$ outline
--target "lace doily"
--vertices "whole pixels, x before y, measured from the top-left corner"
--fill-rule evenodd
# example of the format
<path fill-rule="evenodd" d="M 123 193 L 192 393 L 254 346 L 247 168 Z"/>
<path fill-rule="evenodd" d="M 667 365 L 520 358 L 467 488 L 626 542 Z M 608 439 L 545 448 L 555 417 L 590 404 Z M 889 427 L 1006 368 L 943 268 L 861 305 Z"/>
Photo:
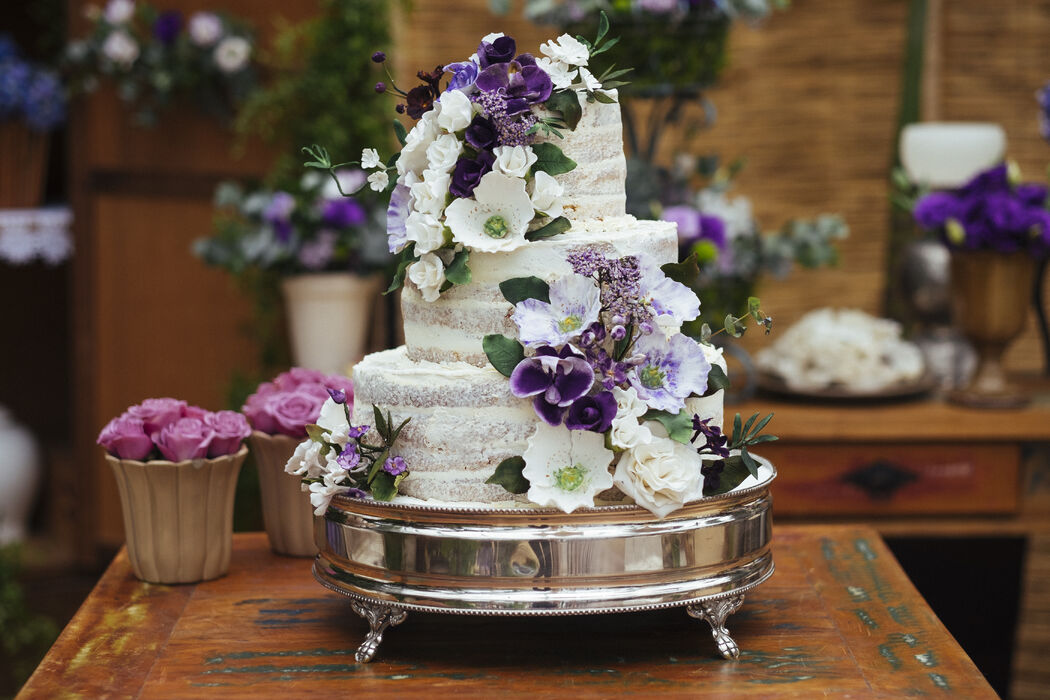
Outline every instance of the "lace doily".
<path fill-rule="evenodd" d="M 73 241 L 71 233 L 72 213 L 68 206 L 36 209 L 12 209 L 0 210 L 0 261 L 22 266 L 38 259 L 49 265 L 56 265 L 68 259 L 73 253 Z"/>

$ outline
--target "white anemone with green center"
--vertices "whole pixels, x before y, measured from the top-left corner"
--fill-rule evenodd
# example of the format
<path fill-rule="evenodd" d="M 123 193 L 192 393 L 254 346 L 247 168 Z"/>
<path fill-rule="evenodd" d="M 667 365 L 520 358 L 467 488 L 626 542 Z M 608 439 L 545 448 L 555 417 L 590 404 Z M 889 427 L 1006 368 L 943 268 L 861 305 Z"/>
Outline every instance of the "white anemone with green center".
<path fill-rule="evenodd" d="M 527 496 L 531 502 L 541 506 L 554 506 L 569 514 L 581 507 L 593 506 L 596 495 L 613 486 L 613 481 L 608 469 L 615 454 L 604 446 L 604 434 L 587 431 L 571 431 L 563 425 L 555 426 L 540 423 L 529 441 L 529 446 L 523 454 L 526 465 L 522 474 L 531 483 Z"/>
<path fill-rule="evenodd" d="M 482 177 L 473 194 L 473 198 L 457 198 L 445 210 L 446 224 L 452 232 L 453 240 L 474 251 L 491 252 L 502 252 L 514 250 L 526 243 L 525 234 L 534 214 L 531 198 L 526 191 L 526 180 L 491 171 Z"/>

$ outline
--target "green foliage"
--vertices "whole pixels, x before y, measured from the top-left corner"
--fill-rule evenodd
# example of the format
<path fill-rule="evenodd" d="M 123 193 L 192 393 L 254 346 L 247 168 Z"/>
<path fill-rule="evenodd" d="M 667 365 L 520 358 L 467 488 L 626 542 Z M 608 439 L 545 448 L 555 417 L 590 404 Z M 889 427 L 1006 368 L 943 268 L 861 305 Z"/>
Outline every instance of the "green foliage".
<path fill-rule="evenodd" d="M 279 33 L 273 49 L 261 57 L 275 76 L 271 83 L 248 100 L 237 118 L 237 129 L 242 136 L 257 135 L 269 142 L 285 146 L 287 155 L 280 160 L 271 174 L 271 183 L 277 186 L 299 178 L 302 172 L 297 150 L 304 144 L 323 144 L 334 154 L 359 154 L 364 147 L 381 147 L 389 142 L 390 99 L 373 91 L 382 75 L 370 58 L 374 51 L 388 48 L 390 19 L 388 0 L 320 0 L 321 11 L 315 18 L 298 25 L 285 25 Z"/>
<path fill-rule="evenodd" d="M 721 366 L 712 364 L 707 380 L 708 390 L 710 392 L 716 391 L 722 389 L 728 389 L 730 386 L 730 380 Z"/>
<path fill-rule="evenodd" d="M 472 274 L 468 265 L 470 252 L 467 248 L 463 248 L 455 254 L 453 258 L 445 270 L 445 276 L 449 286 L 470 284 L 472 278 Z"/>
<path fill-rule="evenodd" d="M 487 479 L 485 483 L 499 485 L 512 494 L 519 494 L 527 492 L 531 483 L 524 477 L 522 472 L 526 465 L 524 460 L 521 456 L 504 459 L 497 467 L 492 476 Z"/>
<path fill-rule="evenodd" d="M 550 302 L 549 292 L 550 288 L 547 282 L 535 276 L 527 276 L 529 277 L 513 278 L 500 283 L 499 287 L 505 299 L 512 304 L 516 304 L 526 299 L 537 299 L 546 303 Z"/>
<path fill-rule="evenodd" d="M 525 234 L 525 238 L 530 241 L 534 241 L 552 237 L 558 235 L 567 231 L 571 228 L 571 224 L 567 218 L 563 216 L 559 216 L 549 222 L 541 227 Z"/>
<path fill-rule="evenodd" d="M 3 686 L 12 680 L 16 688 L 27 680 L 33 669 L 57 636 L 58 632 L 56 625 L 48 618 L 35 614 L 27 608 L 22 586 L 18 579 L 21 566 L 20 548 L 15 545 L 0 546 L 0 665 L 10 677 L 4 679 Z"/>
<path fill-rule="evenodd" d="M 661 423 L 667 431 L 671 439 L 684 444 L 690 444 L 693 434 L 692 413 L 685 409 L 676 414 L 672 414 L 666 411 L 652 409 L 642 416 L 642 420 L 655 420 Z"/>
<path fill-rule="evenodd" d="M 582 108 L 575 90 L 565 90 L 554 92 L 544 105 L 549 109 L 561 113 L 563 121 L 569 130 L 575 130 L 582 116 Z"/>
<path fill-rule="evenodd" d="M 500 334 L 488 334 L 483 340 L 483 348 L 492 366 L 503 375 L 509 377 L 517 365 L 524 357 L 524 349 L 519 341 Z"/>
<path fill-rule="evenodd" d="M 577 167 L 576 162 L 566 156 L 560 147 L 551 142 L 533 144 L 532 149 L 538 159 L 532 167 L 533 173 L 540 171 L 545 172 L 552 176 L 560 175 L 571 171 Z"/>

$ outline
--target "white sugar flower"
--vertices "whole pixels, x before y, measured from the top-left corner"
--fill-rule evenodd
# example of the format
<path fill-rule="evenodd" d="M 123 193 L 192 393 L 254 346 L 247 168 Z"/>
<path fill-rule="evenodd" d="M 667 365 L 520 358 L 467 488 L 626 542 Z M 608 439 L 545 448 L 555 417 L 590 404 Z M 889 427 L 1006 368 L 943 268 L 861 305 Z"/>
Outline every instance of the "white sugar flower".
<path fill-rule="evenodd" d="M 560 346 L 576 338 L 598 319 L 601 309 L 600 289 L 593 279 L 581 275 L 573 274 L 555 280 L 549 287 L 549 303 L 534 298 L 526 299 L 516 304 L 511 318 L 519 328 L 518 339 L 527 346 L 538 346 L 543 345 Z"/>
<path fill-rule="evenodd" d="M 583 88 L 589 91 L 594 91 L 601 90 L 602 86 L 601 82 L 588 70 L 585 68 L 579 68 L 579 74 L 580 82 Z"/>
<path fill-rule="evenodd" d="M 531 482 L 527 496 L 531 502 L 544 506 L 554 506 L 567 513 L 593 505 L 595 496 L 614 485 L 608 470 L 614 454 L 604 446 L 604 439 L 601 434 L 588 431 L 571 431 L 563 426 L 550 426 L 544 423 L 539 423 L 523 455 L 526 465 L 522 473 Z"/>
<path fill-rule="evenodd" d="M 287 473 L 310 478 L 316 478 L 322 475 L 325 467 L 320 458 L 320 454 L 323 447 L 322 443 L 307 439 L 299 443 L 285 467 Z"/>
<path fill-rule="evenodd" d="M 131 0 L 111 0 L 107 4 L 104 11 L 104 17 L 106 22 L 112 25 L 122 25 L 127 23 L 133 18 L 135 9 L 135 3 Z"/>
<path fill-rule="evenodd" d="M 493 32 L 495 33 L 490 33 L 484 36 L 481 41 L 483 43 L 493 43 L 496 39 L 501 38 L 506 35 L 502 32 Z"/>
<path fill-rule="evenodd" d="M 246 39 L 239 36 L 228 36 L 218 43 L 213 54 L 216 65 L 225 73 L 230 74 L 238 72 L 247 66 L 251 53 L 251 43 Z"/>
<path fill-rule="evenodd" d="M 428 145 L 426 152 L 428 170 L 447 173 L 454 168 L 459 157 L 463 151 L 463 144 L 454 134 L 443 134 Z M 442 113 L 447 114 L 447 110 Z"/>
<path fill-rule="evenodd" d="M 492 150 L 495 157 L 494 169 L 509 176 L 523 179 L 527 177 L 529 170 L 538 158 L 529 145 L 519 146 L 498 146 Z"/>
<path fill-rule="evenodd" d="M 699 498 L 702 494 L 703 478 L 700 471 L 701 463 L 699 454 L 691 447 L 666 437 L 666 433 L 658 423 L 653 423 L 653 438 L 649 441 L 640 443 L 622 453 L 613 476 L 615 484 L 639 505 L 661 518 L 682 507 L 687 501 Z"/>
<path fill-rule="evenodd" d="M 647 412 L 649 407 L 642 401 L 633 387 L 625 389 L 614 387 L 612 393 L 617 402 L 617 413 L 613 420 L 610 435 L 610 439 L 613 445 L 620 448 L 631 448 L 643 443 L 652 442 L 653 436 L 647 425 L 639 422 L 641 417 Z"/>
<path fill-rule="evenodd" d="M 214 12 L 195 12 L 190 18 L 187 25 L 187 31 L 192 42 L 199 47 L 207 47 L 216 43 L 221 37 L 223 33 L 223 22 Z"/>
<path fill-rule="evenodd" d="M 309 483 L 310 501 L 314 508 L 314 516 L 323 516 L 329 505 L 333 497 L 338 494 L 350 491 L 350 487 L 320 482 Z"/>
<path fill-rule="evenodd" d="M 116 30 L 109 34 L 102 46 L 102 52 L 105 57 L 122 68 L 129 68 L 140 55 L 140 46 L 125 30 Z"/>
<path fill-rule="evenodd" d="M 561 215 L 563 206 L 562 196 L 565 188 L 554 177 L 543 171 L 537 171 L 532 182 L 532 193 L 531 198 L 534 209 L 550 217 L 555 218 Z"/>
<path fill-rule="evenodd" d="M 534 212 L 530 198 L 525 189 L 525 180 L 490 171 L 483 176 L 474 191 L 474 199 L 464 198 L 455 199 L 445 210 L 446 220 L 455 240 L 474 250 L 488 252 L 509 251 L 518 248 L 526 243 L 525 234 Z"/>
<path fill-rule="evenodd" d="M 397 163 L 397 171 L 399 175 L 404 175 L 409 172 L 419 173 L 427 166 L 426 153 L 428 146 L 442 133 L 437 121 L 441 111 L 440 102 L 436 102 L 432 109 L 426 112 L 406 135 L 406 141 Z"/>
<path fill-rule="evenodd" d="M 440 288 L 445 283 L 444 266 L 440 259 L 433 252 L 422 255 L 420 259 L 408 268 L 408 277 L 417 287 L 425 301 L 432 302 L 436 300 L 440 294 Z"/>
<path fill-rule="evenodd" d="M 389 181 L 389 174 L 384 170 L 377 170 L 369 175 L 367 179 L 370 187 L 373 191 L 380 192 L 387 188 Z"/>
<path fill-rule="evenodd" d="M 441 94 L 440 101 L 442 107 L 437 122 L 440 127 L 451 133 L 464 129 L 470 124 L 474 114 L 474 106 L 465 93 L 459 90 L 451 90 Z"/>
<path fill-rule="evenodd" d="M 444 208 L 449 187 L 450 174 L 429 169 L 424 171 L 422 180 L 412 185 L 410 189 L 413 199 L 413 209 L 420 212 L 440 215 Z"/>
<path fill-rule="evenodd" d="M 326 441 L 337 444 L 343 447 L 347 444 L 350 424 L 347 418 L 344 404 L 336 403 L 330 396 L 323 405 L 316 423 L 327 434 L 323 436 Z"/>
<path fill-rule="evenodd" d="M 556 61 L 560 61 L 571 66 L 587 66 L 590 54 L 588 48 L 580 41 L 568 34 L 563 34 L 556 40 L 551 40 L 540 46 L 540 52 Z"/>
<path fill-rule="evenodd" d="M 408 239 L 416 243 L 415 250 L 417 254 L 429 253 L 441 247 L 444 243 L 444 227 L 435 215 L 421 212 L 413 212 L 408 217 L 405 224 Z"/>
<path fill-rule="evenodd" d="M 577 69 L 561 61 L 552 60 L 545 57 L 541 57 L 536 60 L 536 65 L 544 71 L 550 78 L 555 89 L 564 89 L 570 87 L 576 79 L 577 75 Z"/>
<path fill-rule="evenodd" d="M 361 159 L 361 167 L 365 169 L 370 169 L 377 168 L 383 165 L 377 150 L 373 148 L 366 148 L 362 150 Z"/>

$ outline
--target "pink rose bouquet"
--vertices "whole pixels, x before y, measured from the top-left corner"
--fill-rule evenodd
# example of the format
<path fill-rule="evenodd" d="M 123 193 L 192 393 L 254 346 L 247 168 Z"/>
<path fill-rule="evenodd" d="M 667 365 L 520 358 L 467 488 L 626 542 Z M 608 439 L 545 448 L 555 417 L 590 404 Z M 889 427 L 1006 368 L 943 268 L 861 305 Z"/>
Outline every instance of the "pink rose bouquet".
<path fill-rule="evenodd" d="M 301 368 L 293 368 L 275 377 L 272 381 L 260 384 L 255 393 L 248 397 L 242 410 L 254 429 L 267 434 L 281 434 L 296 438 L 306 438 L 306 426 L 317 422 L 323 404 L 330 396 L 342 401 L 353 401 L 353 387 L 350 379 L 336 375 L 326 375 L 318 371 Z"/>
<path fill-rule="evenodd" d="M 244 439 L 251 435 L 251 428 L 243 414 L 226 410 L 213 413 L 174 398 L 152 398 L 130 407 L 121 415 L 111 420 L 102 430 L 97 441 L 112 455 L 121 459 L 145 461 L 163 459 L 175 462 L 193 459 L 214 458 L 238 452 Z"/>

